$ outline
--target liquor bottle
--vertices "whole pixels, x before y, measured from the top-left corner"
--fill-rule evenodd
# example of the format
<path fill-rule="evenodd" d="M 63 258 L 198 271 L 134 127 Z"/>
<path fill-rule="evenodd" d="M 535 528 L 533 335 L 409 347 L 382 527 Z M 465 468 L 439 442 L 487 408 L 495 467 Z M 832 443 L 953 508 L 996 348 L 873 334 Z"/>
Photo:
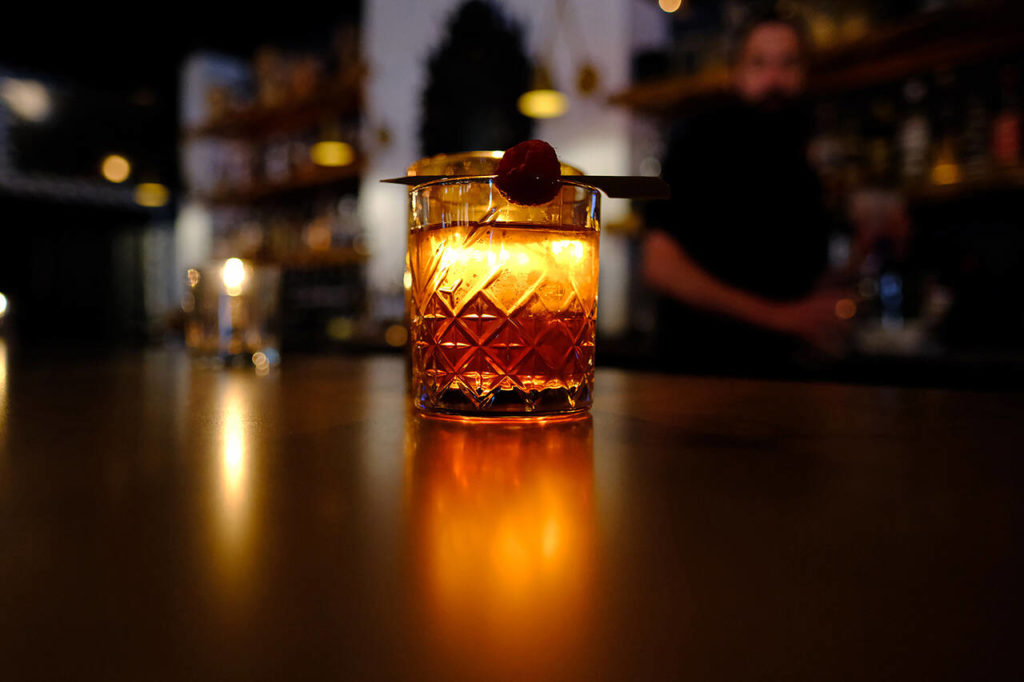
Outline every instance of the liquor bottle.
<path fill-rule="evenodd" d="M 939 112 L 937 129 L 938 133 L 930 175 L 932 184 L 938 186 L 954 185 L 963 181 L 964 172 L 962 164 L 960 140 L 958 139 L 956 103 L 958 99 L 955 89 L 956 82 L 954 72 L 941 72 L 936 79 L 938 87 L 937 97 Z"/>
<path fill-rule="evenodd" d="M 901 174 L 904 182 L 911 185 L 918 184 L 927 176 L 931 144 L 931 126 L 926 112 L 925 101 L 927 87 L 922 80 L 907 81 L 902 93 L 908 106 L 908 113 L 899 131 L 899 145 L 901 157 Z"/>
<path fill-rule="evenodd" d="M 895 107 L 890 99 L 880 96 L 871 102 L 868 116 L 864 126 L 866 171 L 868 181 L 877 186 L 888 186 L 892 184 L 895 168 L 892 147 L 896 118 Z"/>
<path fill-rule="evenodd" d="M 1002 88 L 1000 109 L 994 118 L 992 124 L 992 157 L 996 166 L 1002 169 L 1018 167 L 1021 162 L 1021 111 L 1019 107 L 1017 96 L 1017 71 L 1011 67 L 1006 67 L 1001 74 Z"/>
<path fill-rule="evenodd" d="M 939 142 L 930 174 L 931 181 L 934 185 L 941 186 L 959 184 L 963 179 L 963 172 L 957 158 L 956 142 L 952 134 L 945 134 Z"/>
<path fill-rule="evenodd" d="M 902 269 L 900 261 L 894 257 L 894 249 L 891 239 L 884 237 L 878 240 L 871 251 L 863 260 L 860 267 L 860 278 L 857 289 L 862 299 L 860 307 L 867 318 L 873 318 L 879 321 L 884 329 L 901 329 L 904 321 L 904 286 Z"/>
<path fill-rule="evenodd" d="M 991 172 L 991 159 L 988 142 L 989 134 L 989 112 L 982 97 L 976 93 L 968 97 L 964 133 L 963 149 L 964 155 L 964 175 L 966 180 L 976 182 L 985 180 Z"/>
<path fill-rule="evenodd" d="M 266 181 L 270 183 L 280 183 L 285 181 L 291 176 L 291 160 L 289 140 L 284 136 L 276 136 L 268 140 L 263 152 L 264 157 L 263 166 Z"/>

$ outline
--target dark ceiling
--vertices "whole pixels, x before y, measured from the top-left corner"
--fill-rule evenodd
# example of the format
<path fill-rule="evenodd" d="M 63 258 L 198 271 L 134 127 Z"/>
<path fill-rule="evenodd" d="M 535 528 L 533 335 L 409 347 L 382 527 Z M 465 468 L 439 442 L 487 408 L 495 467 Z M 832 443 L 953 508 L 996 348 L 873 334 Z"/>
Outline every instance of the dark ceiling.
<path fill-rule="evenodd" d="M 189 53 L 202 48 L 248 58 L 263 43 L 290 49 L 328 50 L 335 26 L 360 20 L 360 1 L 342 1 L 314 7 L 312 3 L 274 4 L 275 11 L 254 3 L 251 10 L 209 11 L 209 4 L 167 3 L 123 9 L 92 4 L 66 10 L 44 2 L 0 13 L 0 70 L 41 80 L 53 87 L 63 108 L 44 125 L 23 127 L 15 131 L 16 163 L 24 171 L 81 176 L 85 169 L 95 172 L 95 156 L 103 150 L 131 152 L 148 179 L 177 185 L 177 94 L 180 65 Z"/>
<path fill-rule="evenodd" d="M 340 23 L 359 21 L 361 3 L 356 0 L 343 0 L 329 3 L 274 3 L 275 10 L 265 9 L 266 5 L 253 3 L 251 10 L 209 11 L 209 6 L 196 3 L 171 3 L 117 10 L 96 4 L 69 10 L 38 2 L 39 10 L 23 7 L 0 15 L 0 65 L 56 77 L 99 88 L 127 91 L 143 88 L 161 88 L 174 81 L 182 58 L 191 51 L 202 48 L 249 56 L 258 45 L 269 43 L 286 47 L 324 47 L 330 44 L 331 30 Z"/>

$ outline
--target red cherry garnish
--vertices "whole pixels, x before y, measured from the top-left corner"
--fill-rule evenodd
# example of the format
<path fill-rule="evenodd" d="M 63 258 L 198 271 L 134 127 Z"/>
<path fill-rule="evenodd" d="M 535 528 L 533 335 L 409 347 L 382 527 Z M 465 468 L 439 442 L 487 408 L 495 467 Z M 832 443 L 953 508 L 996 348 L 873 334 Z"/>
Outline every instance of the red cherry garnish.
<path fill-rule="evenodd" d="M 554 149 L 547 143 L 541 140 L 528 140 L 507 149 L 498 165 L 495 184 L 504 196 L 513 203 L 527 205 L 539 205 L 548 202 L 557 195 L 560 185 L 561 167 Z"/>

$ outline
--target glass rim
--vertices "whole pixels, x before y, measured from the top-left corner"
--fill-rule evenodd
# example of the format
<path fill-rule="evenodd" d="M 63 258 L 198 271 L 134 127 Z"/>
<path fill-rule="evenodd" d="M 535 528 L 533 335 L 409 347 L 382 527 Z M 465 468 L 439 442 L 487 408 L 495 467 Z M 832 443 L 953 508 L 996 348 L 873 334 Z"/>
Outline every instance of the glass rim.
<path fill-rule="evenodd" d="M 406 174 L 411 177 L 419 175 L 441 175 L 441 173 L 431 173 L 428 169 L 440 166 L 452 166 L 466 161 L 481 160 L 489 162 L 495 168 L 505 154 L 504 150 L 469 150 L 459 152 L 439 153 L 419 159 L 408 167 Z M 559 160 L 563 175 L 583 175 L 583 170 L 573 165 Z M 479 173 L 465 173 L 466 176 L 478 175 Z"/>
<path fill-rule="evenodd" d="M 449 184 L 481 182 L 486 181 L 491 184 L 498 177 L 495 173 L 490 175 L 456 175 L 439 178 L 422 183 L 410 186 L 410 192 L 441 185 Z M 572 179 L 575 176 L 562 176 L 556 181 L 561 185 L 566 185 L 579 187 L 588 190 L 600 193 L 600 189 L 594 186 L 578 180 Z M 581 175 L 580 178 L 587 177 Z"/>

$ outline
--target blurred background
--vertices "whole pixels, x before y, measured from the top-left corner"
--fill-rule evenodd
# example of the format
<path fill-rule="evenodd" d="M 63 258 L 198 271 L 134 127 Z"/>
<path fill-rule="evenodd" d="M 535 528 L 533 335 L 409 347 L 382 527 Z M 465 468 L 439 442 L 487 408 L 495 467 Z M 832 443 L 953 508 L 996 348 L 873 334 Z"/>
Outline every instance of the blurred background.
<path fill-rule="evenodd" d="M 152 345 L 186 347 L 198 356 L 268 367 L 290 353 L 401 352 L 407 341 L 403 284 L 408 205 L 404 189 L 379 184 L 427 154 L 503 148 L 534 136 L 551 142 L 563 160 L 596 175 L 661 175 L 671 135 L 691 117 L 714 115 L 730 86 L 732 57 L 755 3 L 730 0 L 365 0 L 331 3 L 329 11 L 295 2 L 271 11 L 217 14 L 202 6 L 151 10 L 123 22 L 93 12 L 24 10 L 5 25 L 0 60 L 0 334 L 22 349 L 65 348 L 105 351 Z M 835 315 L 849 322 L 841 352 L 806 355 L 776 372 L 789 376 L 872 382 L 986 386 L 1019 385 L 1024 373 L 1024 167 L 1021 155 L 1021 100 L 1024 90 L 1024 23 L 1013 2 L 954 0 L 852 1 L 780 0 L 775 9 L 802 22 L 811 48 L 806 90 L 812 121 L 808 148 L 827 206 L 829 269 L 842 274 L 849 295 L 836 303 Z M 650 213 L 643 203 L 609 199 L 603 203 L 598 364 L 657 370 L 657 305 L 643 275 L 642 248 Z M 686 218 L 686 187 L 674 187 L 673 210 Z M 681 368 L 701 372 L 699 357 Z"/>

